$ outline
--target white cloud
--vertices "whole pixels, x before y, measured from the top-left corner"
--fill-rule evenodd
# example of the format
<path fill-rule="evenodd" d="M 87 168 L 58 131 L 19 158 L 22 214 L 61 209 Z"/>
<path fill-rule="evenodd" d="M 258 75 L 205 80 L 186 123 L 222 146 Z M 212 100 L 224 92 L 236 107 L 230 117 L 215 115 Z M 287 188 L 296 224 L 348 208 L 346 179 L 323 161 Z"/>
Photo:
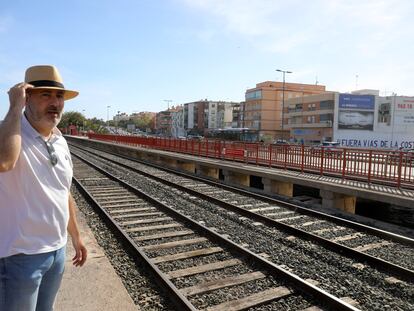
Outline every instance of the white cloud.
<path fill-rule="evenodd" d="M 212 20 L 215 31 L 209 30 L 210 37 L 214 34 L 218 36 L 224 33 L 230 36 L 235 34 L 244 36 L 246 40 L 250 42 L 252 46 L 265 50 L 276 51 L 286 51 L 301 42 L 302 38 L 299 36 L 292 38 L 287 34 L 283 26 L 276 22 L 286 6 L 284 1 L 274 0 L 248 1 L 250 0 L 231 0 L 227 1 L 213 0 L 180 0 L 191 8 L 207 13 L 207 17 L 210 26 Z M 203 37 L 203 33 L 207 30 L 201 30 L 201 34 L 197 37 Z M 286 42 L 279 46 L 278 42 Z"/>
<path fill-rule="evenodd" d="M 287 53 L 296 49 L 320 42 L 344 40 L 344 44 L 350 40 L 356 48 L 361 47 L 361 51 L 365 52 L 366 46 L 386 44 L 386 39 L 401 32 L 411 32 L 404 24 L 406 20 L 411 20 L 411 16 L 407 13 L 412 5 L 409 0 L 332 0 L 306 1 L 296 0 L 292 1 L 268 0 L 180 0 L 180 2 L 195 10 L 205 13 L 209 26 L 215 27 L 215 33 L 211 29 L 208 33 L 210 38 L 213 34 L 219 36 L 225 33 L 231 35 L 237 34 L 241 36 L 253 46 L 268 52 Z M 201 32 L 207 32 L 204 28 Z"/>
<path fill-rule="evenodd" d="M 199 16 L 200 21 L 194 31 L 208 31 L 210 40 L 221 40 L 224 45 L 227 38 L 233 38 L 252 47 L 251 54 L 253 59 L 257 59 L 259 64 L 266 67 L 266 62 L 261 62 L 260 57 L 268 59 L 269 67 L 276 63 L 286 65 L 288 69 L 295 72 L 288 78 L 297 82 L 314 83 L 316 78 L 330 90 L 351 91 L 356 87 L 355 75 L 359 74 L 358 88 L 380 89 L 381 94 L 395 92 L 399 94 L 414 95 L 412 81 L 414 44 L 411 38 L 414 36 L 414 2 L 410 0 L 294 0 L 289 1 L 273 0 L 177 0 Z"/>

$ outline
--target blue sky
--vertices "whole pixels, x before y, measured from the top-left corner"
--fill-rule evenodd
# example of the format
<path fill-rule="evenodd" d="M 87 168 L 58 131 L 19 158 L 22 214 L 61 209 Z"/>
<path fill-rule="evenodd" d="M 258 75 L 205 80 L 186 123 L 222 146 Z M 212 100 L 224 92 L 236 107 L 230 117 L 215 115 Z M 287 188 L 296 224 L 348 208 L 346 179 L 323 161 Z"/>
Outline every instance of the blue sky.
<path fill-rule="evenodd" d="M 167 107 L 165 100 L 172 100 L 172 105 L 203 99 L 242 101 L 246 89 L 266 80 L 282 80 L 281 73 L 275 72 L 277 68 L 294 71 L 286 77 L 286 81 L 313 84 L 317 81 L 333 91 L 348 92 L 358 88 L 379 89 L 382 94 L 414 95 L 414 2 L 409 0 L 317 0 L 311 1 L 293 0 L 289 1 L 269 0 L 109 0 L 35 1 L 12 0 L 0 2 L 0 120 L 8 110 L 7 90 L 13 85 L 23 80 L 25 68 L 37 64 L 54 64 L 59 68 L 67 88 L 78 90 L 80 94 L 76 99 L 66 102 L 65 110 L 85 111 L 87 117 L 107 118 L 107 105 L 111 117 L 119 111 L 130 113 L 137 111 L 160 111 Z"/>

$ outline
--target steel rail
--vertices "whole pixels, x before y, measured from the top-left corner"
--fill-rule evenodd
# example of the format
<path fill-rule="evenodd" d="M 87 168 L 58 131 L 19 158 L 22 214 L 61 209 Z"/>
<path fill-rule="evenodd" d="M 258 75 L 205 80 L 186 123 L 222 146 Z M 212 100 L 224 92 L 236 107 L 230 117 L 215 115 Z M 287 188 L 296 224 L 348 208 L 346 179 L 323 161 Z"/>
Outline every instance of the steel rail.
<path fill-rule="evenodd" d="M 332 251 L 349 258 L 367 262 L 374 267 L 378 269 L 395 275 L 410 282 L 414 282 L 414 271 L 385 260 L 351 248 L 329 240 L 316 235 L 283 223 L 265 216 L 255 213 L 230 203 L 228 203 L 203 193 L 172 182 L 145 172 L 101 155 L 95 155 L 104 159 L 150 178 L 158 181 L 167 185 L 192 194 L 227 209 L 263 223 L 269 226 L 278 228 L 295 236 L 315 242 Z"/>
<path fill-rule="evenodd" d="M 327 292 L 307 282 L 296 275 L 257 255 L 251 251 L 237 244 L 225 237 L 202 225 L 158 200 L 148 195 L 127 182 L 118 178 L 96 165 L 76 154 L 72 152 L 77 158 L 89 165 L 109 178 L 119 183 L 140 197 L 173 215 L 179 220 L 188 224 L 197 231 L 202 233 L 217 242 L 225 245 L 234 252 L 249 260 L 258 264 L 267 270 L 283 279 L 297 289 L 318 299 L 325 305 L 334 310 L 355 311 L 360 310 Z M 161 286 L 173 295 L 173 302 L 177 303 L 185 309 L 181 310 L 194 310 L 191 304 L 162 273 L 156 266 L 151 263 L 149 258 L 139 249 L 131 238 L 127 236 L 121 228 L 112 221 L 110 215 L 103 210 L 86 189 L 82 191 L 87 195 L 94 206 L 100 209 L 99 214 L 103 216 L 106 222 L 110 222 L 110 226 L 118 231 L 131 246 L 133 246 L 135 251 L 157 275 L 157 280 L 161 281 Z"/>
<path fill-rule="evenodd" d="M 295 204 L 271 197 L 228 185 L 227 184 L 180 171 L 161 166 L 150 162 L 140 160 L 104 150 L 94 149 L 135 162 L 144 164 L 162 170 L 188 178 L 226 189 L 235 192 L 255 198 L 259 199 L 271 204 L 278 204 L 286 208 L 299 213 L 325 219 L 340 225 L 345 225 L 351 228 L 366 232 L 377 236 L 383 238 L 398 242 L 409 246 L 414 247 L 414 239 L 404 236 L 383 230 L 359 223 L 346 219 L 331 215 Z M 72 145 L 83 150 L 79 145 Z M 95 155 L 104 158 L 102 155 Z"/>
<path fill-rule="evenodd" d="M 150 259 L 136 244 L 128 235 L 112 218 L 93 197 L 85 187 L 73 176 L 73 181 L 78 189 L 103 221 L 111 228 L 111 230 L 118 238 L 135 260 L 139 259 L 140 264 L 144 263 L 145 266 L 151 271 L 157 283 L 164 291 L 178 308 L 182 310 L 196 311 L 197 309 L 181 294 L 167 277 L 152 263 Z"/>

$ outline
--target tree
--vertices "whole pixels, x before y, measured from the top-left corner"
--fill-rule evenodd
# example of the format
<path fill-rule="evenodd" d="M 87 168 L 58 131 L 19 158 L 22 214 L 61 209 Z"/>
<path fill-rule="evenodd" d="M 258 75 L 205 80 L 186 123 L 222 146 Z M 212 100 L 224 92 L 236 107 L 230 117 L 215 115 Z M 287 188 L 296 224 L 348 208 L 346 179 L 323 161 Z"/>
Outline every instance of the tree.
<path fill-rule="evenodd" d="M 86 119 L 84 115 L 79 112 L 73 111 L 68 111 L 63 114 L 60 122 L 58 126 L 60 128 L 66 128 L 70 125 L 74 125 L 80 127 L 86 131 L 90 130 L 96 133 L 104 133 L 102 134 L 108 133 L 108 130 L 105 128 L 106 122 L 101 119 L 98 119 L 95 117 L 91 119 Z"/>
<path fill-rule="evenodd" d="M 81 126 L 83 126 L 85 120 L 86 120 L 84 116 L 79 112 L 73 111 L 70 111 L 63 113 L 62 118 L 58 126 L 60 128 L 66 128 L 70 125 Z"/>
<path fill-rule="evenodd" d="M 94 118 L 90 119 L 87 120 L 85 126 L 87 130 L 90 130 L 96 133 L 106 134 L 109 131 L 104 127 L 106 126 L 106 122 L 105 121 L 101 119 L 97 119 L 95 116 Z"/>
<path fill-rule="evenodd" d="M 153 116 L 152 116 L 148 114 L 142 114 L 144 115 L 140 115 L 138 118 L 134 118 L 133 121 L 137 128 L 138 128 L 143 131 L 146 131 L 146 129 L 151 127 Z"/>

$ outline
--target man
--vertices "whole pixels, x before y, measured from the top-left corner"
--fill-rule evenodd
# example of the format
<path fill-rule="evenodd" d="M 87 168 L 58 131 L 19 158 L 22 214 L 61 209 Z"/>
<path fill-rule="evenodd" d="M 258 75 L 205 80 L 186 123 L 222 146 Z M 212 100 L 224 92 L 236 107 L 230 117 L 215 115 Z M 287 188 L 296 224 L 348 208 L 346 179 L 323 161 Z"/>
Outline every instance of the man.
<path fill-rule="evenodd" d="M 75 266 L 81 266 L 86 262 L 87 252 L 79 233 L 75 215 L 75 203 L 70 193 L 71 180 L 73 175 L 71 158 L 67 144 L 61 133 L 56 127 L 61 118 L 65 100 L 73 98 L 79 93 L 65 89 L 58 71 L 54 66 L 34 66 L 27 69 L 24 82 L 17 84 L 9 90 L 10 109 L 0 126 L 0 311 L 42 311 L 53 310 L 53 304 L 61 282 L 64 267 L 67 232 L 71 235 L 72 241 L 76 254 L 72 260 Z"/>

